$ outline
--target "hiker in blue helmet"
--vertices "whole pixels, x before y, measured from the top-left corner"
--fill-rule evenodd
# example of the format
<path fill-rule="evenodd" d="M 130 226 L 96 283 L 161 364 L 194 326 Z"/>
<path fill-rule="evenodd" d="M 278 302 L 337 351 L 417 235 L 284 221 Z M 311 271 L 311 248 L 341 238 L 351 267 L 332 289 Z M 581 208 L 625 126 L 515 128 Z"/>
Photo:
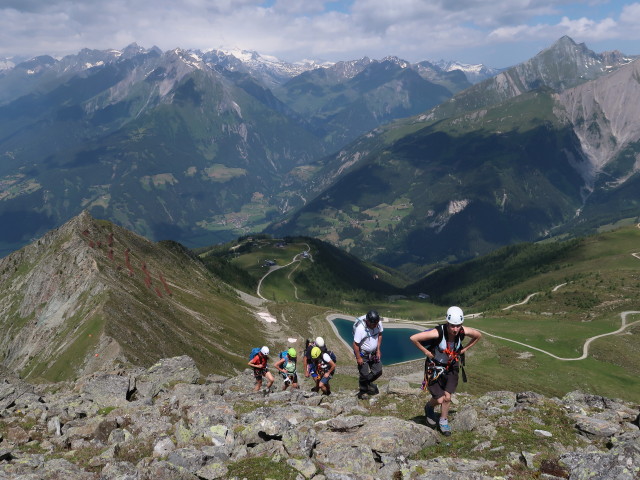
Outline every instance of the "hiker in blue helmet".
<path fill-rule="evenodd" d="M 479 341 L 482 335 L 479 331 L 470 327 L 463 327 L 464 317 L 462 309 L 456 306 L 452 306 L 448 310 L 446 316 L 447 323 L 438 325 L 434 328 L 412 335 L 410 339 L 418 349 L 425 353 L 425 375 L 422 389 L 428 389 L 432 396 L 425 406 L 426 423 L 434 428 L 436 424 L 436 415 L 433 408 L 440 405 L 441 411 L 438 426 L 443 435 L 451 436 L 451 428 L 448 421 L 448 415 L 451 402 L 451 397 L 457 389 L 460 366 L 463 361 L 465 352 Z M 470 342 L 463 346 L 463 341 L 465 337 L 471 338 Z M 462 379 L 466 381 L 464 374 Z"/>
<path fill-rule="evenodd" d="M 353 327 L 353 349 L 357 364 L 359 375 L 359 391 L 357 395 L 359 399 L 363 399 L 367 395 L 374 395 L 379 392 L 378 388 L 373 382 L 379 378 L 382 374 L 381 351 L 383 327 L 380 322 L 380 316 L 376 310 L 371 310 L 365 315 L 357 318 Z"/>

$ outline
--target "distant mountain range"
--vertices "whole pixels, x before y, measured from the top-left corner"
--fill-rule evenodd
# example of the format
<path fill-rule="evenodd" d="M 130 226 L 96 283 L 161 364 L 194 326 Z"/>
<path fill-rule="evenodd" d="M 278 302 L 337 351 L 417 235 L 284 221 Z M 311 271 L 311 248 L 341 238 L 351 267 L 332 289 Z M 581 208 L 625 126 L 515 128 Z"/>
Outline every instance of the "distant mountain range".
<path fill-rule="evenodd" d="M 565 37 L 530 60 L 503 71 L 426 62 L 412 64 L 396 57 L 374 60 L 366 58 L 327 65 L 289 64 L 251 52 L 235 52 L 144 49 L 134 44 L 123 50 L 85 50 L 65 58 L 38 57 L 0 71 L 0 223 L 0 251 L 6 254 L 86 209 L 96 217 L 112 220 L 151 239 L 173 239 L 191 247 L 224 241 L 245 233 L 262 231 L 319 237 L 366 258 L 409 270 L 433 263 L 455 261 L 485 253 L 501 245 L 538 239 L 560 232 L 570 232 L 637 215 L 636 197 L 638 128 L 637 61 L 618 52 L 595 53 Z M 482 75 L 495 75 L 474 84 Z"/>
<path fill-rule="evenodd" d="M 633 222 L 640 213 L 638 200 L 640 123 L 636 112 L 640 111 L 640 61 L 618 53 L 596 54 L 566 36 L 535 57 L 467 89 L 425 113 L 381 127 L 324 161 L 324 167 L 306 194 L 310 201 L 286 220 L 268 229 L 277 236 L 293 232 L 328 240 L 359 256 L 392 266 L 412 269 L 435 263 L 457 261 L 486 253 L 501 245 L 540 239 L 563 232 L 575 232 L 627 218 Z"/>
<path fill-rule="evenodd" d="M 0 70 L 0 220 L 5 227 L 0 234 L 0 251 L 6 253 L 87 208 L 98 217 L 110 218 L 153 239 L 171 238 L 196 246 L 226 240 L 247 232 L 260 230 L 280 215 L 305 202 L 299 191 L 316 169 L 314 162 L 381 124 L 429 109 L 470 85 L 461 71 L 447 72 L 427 62 L 413 65 L 393 57 L 379 61 L 368 59 L 330 64 L 291 64 L 250 52 L 197 52 L 178 49 L 164 53 L 156 48 L 146 49 L 133 44 L 122 50 L 85 50 L 58 60 L 44 55 Z"/>

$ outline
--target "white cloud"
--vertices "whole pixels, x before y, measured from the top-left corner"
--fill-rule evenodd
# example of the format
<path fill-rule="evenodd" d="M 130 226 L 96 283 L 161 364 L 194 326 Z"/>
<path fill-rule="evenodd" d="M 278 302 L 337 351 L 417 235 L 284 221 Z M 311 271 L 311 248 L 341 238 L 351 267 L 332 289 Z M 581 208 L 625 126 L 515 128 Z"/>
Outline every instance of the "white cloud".
<path fill-rule="evenodd" d="M 559 24 L 559 27 L 566 29 L 567 35 L 583 39 L 590 39 L 597 40 L 613 38 L 617 38 L 619 35 L 617 31 L 619 25 L 612 18 L 606 18 L 599 22 L 590 19 L 584 18 L 572 20 L 564 16 Z"/>
<path fill-rule="evenodd" d="M 472 52 L 481 57 L 476 60 L 503 67 L 512 58 L 524 60 L 536 52 L 527 42 L 548 46 L 564 34 L 569 35 L 577 41 L 594 42 L 612 39 L 638 38 L 637 26 L 640 22 L 640 3 L 621 5 L 617 2 L 578 0 L 456 0 L 199 0 L 157 0 L 153 2 L 146 0 L 3 0 L 0 10 L 0 56 L 75 53 L 82 48 L 121 48 L 134 41 L 145 47 L 156 45 L 165 51 L 174 47 L 207 49 L 221 47 L 249 49 L 293 61 L 305 58 L 344 60 L 369 56 L 373 58 L 396 55 L 411 61 L 440 58 L 461 59 Z"/>

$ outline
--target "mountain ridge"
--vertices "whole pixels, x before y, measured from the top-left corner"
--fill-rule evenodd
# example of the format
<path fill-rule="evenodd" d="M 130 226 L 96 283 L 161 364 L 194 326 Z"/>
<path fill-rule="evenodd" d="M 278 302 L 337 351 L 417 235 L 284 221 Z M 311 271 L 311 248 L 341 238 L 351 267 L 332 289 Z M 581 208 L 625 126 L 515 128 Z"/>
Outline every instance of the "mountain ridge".
<path fill-rule="evenodd" d="M 214 277 L 193 255 L 175 243 L 154 244 L 111 223 L 94 220 L 86 211 L 30 245 L 0 260 L 2 292 L 0 296 L 0 321 L 5 332 L 0 343 L 0 354 L 5 365 L 18 371 L 26 378 L 64 379 L 119 365 L 150 365 L 170 352 L 190 352 L 204 371 L 235 368 L 244 363 L 244 355 L 238 356 L 225 338 L 216 333 L 223 329 L 242 337 L 247 335 L 251 325 L 257 321 L 249 308 L 237 308 L 243 304 L 234 291 Z M 263 335 L 259 332 L 253 332 L 257 340 Z"/>

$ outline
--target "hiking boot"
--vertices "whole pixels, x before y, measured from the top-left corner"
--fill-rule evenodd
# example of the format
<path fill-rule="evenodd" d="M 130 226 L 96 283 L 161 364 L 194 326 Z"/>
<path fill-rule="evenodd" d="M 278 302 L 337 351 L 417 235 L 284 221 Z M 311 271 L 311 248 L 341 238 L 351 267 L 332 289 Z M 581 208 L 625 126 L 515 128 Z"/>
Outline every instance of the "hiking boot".
<path fill-rule="evenodd" d="M 377 385 L 373 384 L 373 383 L 368 386 L 368 393 L 371 395 L 375 395 L 379 393 L 379 390 L 377 386 Z"/>
<path fill-rule="evenodd" d="M 312 392 L 317 392 L 319 391 L 319 387 L 314 387 L 312 388 L 311 389 Z"/>
<path fill-rule="evenodd" d="M 436 424 L 436 415 L 433 407 L 427 404 L 426 406 L 425 404 L 425 414 L 427 425 L 434 427 Z"/>
<path fill-rule="evenodd" d="M 368 398 L 368 395 L 366 391 L 359 391 L 357 395 L 357 398 L 360 400 L 364 400 Z"/>
<path fill-rule="evenodd" d="M 439 423 L 439 428 L 441 432 L 444 436 L 451 436 L 451 429 L 447 420 L 444 420 L 444 422 L 441 420 Z"/>

